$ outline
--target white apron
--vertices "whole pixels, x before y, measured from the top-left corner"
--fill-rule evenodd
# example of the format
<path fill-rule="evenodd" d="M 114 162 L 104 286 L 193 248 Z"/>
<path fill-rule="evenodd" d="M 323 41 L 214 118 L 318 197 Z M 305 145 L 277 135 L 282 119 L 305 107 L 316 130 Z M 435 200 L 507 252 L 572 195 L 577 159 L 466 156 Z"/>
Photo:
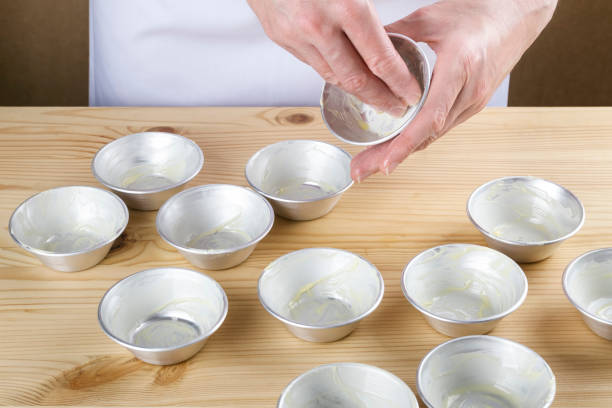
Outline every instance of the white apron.
<path fill-rule="evenodd" d="M 244 0 L 90 0 L 90 44 L 89 103 L 93 106 L 318 106 L 323 82 L 314 70 L 268 39 L 255 15 Z M 434 0 L 377 0 L 375 4 L 382 22 L 388 24 L 427 4 L 432 4 Z M 488 105 L 507 105 L 508 77 Z"/>

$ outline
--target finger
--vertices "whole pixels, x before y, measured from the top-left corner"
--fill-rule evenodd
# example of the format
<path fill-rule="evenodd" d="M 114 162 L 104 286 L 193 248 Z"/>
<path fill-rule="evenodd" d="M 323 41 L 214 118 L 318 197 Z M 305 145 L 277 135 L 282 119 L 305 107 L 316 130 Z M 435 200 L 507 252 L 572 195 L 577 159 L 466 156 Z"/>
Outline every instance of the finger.
<path fill-rule="evenodd" d="M 368 2 L 368 6 L 364 8 L 356 8 L 355 12 L 360 14 L 347 20 L 344 26 L 344 31 L 371 72 L 383 81 L 394 94 L 411 106 L 417 104 L 421 97 L 422 93 L 420 86 L 410 72 L 406 64 L 400 56 L 383 27 L 372 4 Z"/>
<path fill-rule="evenodd" d="M 471 73 L 464 86 L 457 97 L 453 107 L 447 116 L 444 128 L 440 134 L 445 134 L 471 117 L 483 110 L 486 105 L 501 82 L 497 83 L 490 82 L 486 79 L 491 77 L 487 72 L 487 66 L 482 65 L 479 70 L 476 66 L 476 71 Z M 428 146 L 431 141 L 418 146 L 417 151 L 422 150 Z"/>
<path fill-rule="evenodd" d="M 395 96 L 383 82 L 370 71 L 352 44 L 343 32 L 338 32 L 326 39 L 317 39 L 314 44 L 334 73 L 341 88 L 368 104 L 397 116 L 401 116 L 406 110 L 405 103 Z"/>
<path fill-rule="evenodd" d="M 449 113 L 446 120 L 444 128 L 440 135 L 442 135 L 447 133 L 455 127 L 461 124 L 474 115 L 483 109 L 475 104 L 474 104 L 465 108 L 466 104 L 458 98 L 454 106 Z M 423 150 L 429 146 L 435 139 L 430 138 L 423 141 L 414 151 L 415 152 Z"/>
<path fill-rule="evenodd" d="M 458 96 L 465 84 L 467 77 L 465 69 L 453 58 L 454 52 L 440 54 L 431 82 L 430 92 L 422 109 L 401 134 L 392 140 L 386 154 L 380 164 L 380 169 L 386 174 L 391 173 L 407 156 L 413 152 L 423 143 L 429 143 L 443 134 L 449 113 L 453 107 Z"/>
<path fill-rule="evenodd" d="M 288 51 L 301 61 L 310 66 L 327 82 L 337 85 L 338 81 L 337 78 L 325 60 L 315 47 L 310 44 L 301 44 L 298 46 L 283 45 L 282 47 Z"/>
<path fill-rule="evenodd" d="M 386 142 L 381 144 L 368 147 L 353 158 L 351 162 L 351 176 L 354 181 L 358 183 L 362 181 L 366 178 L 379 171 L 379 164 L 383 158 L 386 152 L 386 150 L 390 142 Z"/>

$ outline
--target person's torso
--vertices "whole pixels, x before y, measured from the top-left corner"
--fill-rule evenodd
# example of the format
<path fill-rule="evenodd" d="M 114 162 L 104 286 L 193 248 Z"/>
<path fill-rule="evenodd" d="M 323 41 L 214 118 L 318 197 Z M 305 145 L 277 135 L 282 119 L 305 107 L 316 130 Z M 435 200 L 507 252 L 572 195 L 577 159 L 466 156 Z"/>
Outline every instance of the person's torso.
<path fill-rule="evenodd" d="M 314 70 L 268 39 L 254 14 L 245 0 L 226 0 L 219 2 L 200 0 L 90 0 L 90 105 L 152 105 L 181 106 L 185 105 L 262 106 L 317 105 L 323 82 Z M 381 21 L 387 24 L 409 14 L 417 8 L 433 3 L 435 0 L 382 0 L 375 2 Z"/>

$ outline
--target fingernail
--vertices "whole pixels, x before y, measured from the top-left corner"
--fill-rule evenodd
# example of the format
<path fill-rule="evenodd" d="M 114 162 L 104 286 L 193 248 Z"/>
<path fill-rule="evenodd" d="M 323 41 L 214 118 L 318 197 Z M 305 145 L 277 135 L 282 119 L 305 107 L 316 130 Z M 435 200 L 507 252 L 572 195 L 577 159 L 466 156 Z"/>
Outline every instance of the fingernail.
<path fill-rule="evenodd" d="M 353 179 L 358 183 L 362 182 L 361 181 L 361 175 L 359 171 L 357 169 L 355 172 L 354 170 Z"/>

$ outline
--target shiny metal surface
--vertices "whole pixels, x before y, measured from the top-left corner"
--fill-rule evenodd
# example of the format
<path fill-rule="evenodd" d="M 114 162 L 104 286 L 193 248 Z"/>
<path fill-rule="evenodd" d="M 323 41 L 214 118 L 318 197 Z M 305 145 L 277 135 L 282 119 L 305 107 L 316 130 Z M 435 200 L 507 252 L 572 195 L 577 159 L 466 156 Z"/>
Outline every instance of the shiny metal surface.
<path fill-rule="evenodd" d="M 488 245 L 506 254 L 518 262 L 527 263 L 539 261 L 550 257 L 563 241 L 571 237 L 582 227 L 585 217 L 583 205 L 578 198 L 565 188 L 549 181 L 532 177 L 506 177 L 491 181 L 477 188 L 471 195 L 467 204 L 467 212 L 471 221 L 483 235 Z"/>
<path fill-rule="evenodd" d="M 379 112 L 374 108 L 364 105 L 357 99 L 336 86 L 329 83 L 324 84 L 321 99 L 321 111 L 324 122 L 332 133 L 341 140 L 348 143 L 358 145 L 372 145 L 382 143 L 398 135 L 413 119 L 420 110 L 426 100 L 430 84 L 431 70 L 428 60 L 418 44 L 409 38 L 401 34 L 389 33 L 390 39 L 419 85 L 422 91 L 422 96 L 417 104 L 409 108 L 401 118 L 395 118 L 384 112 Z"/>
<path fill-rule="evenodd" d="M 158 233 L 168 243 L 176 248 L 189 262 L 198 267 L 211 270 L 227 269 L 240 264 L 251 254 L 258 242 L 266 236 L 272 227 L 274 220 L 274 213 L 270 204 L 260 195 L 246 188 L 232 185 L 213 184 L 190 188 L 172 197 L 159 210 L 156 221 Z"/>
<path fill-rule="evenodd" d="M 92 162 L 92 172 L 98 181 L 119 195 L 130 208 L 138 210 L 156 210 L 169 198 L 181 190 L 185 184 L 197 175 L 202 168 L 204 161 L 203 153 L 197 144 L 189 139 L 175 134 L 160 132 L 142 132 L 122 137 L 106 145 L 96 153 Z"/>
<path fill-rule="evenodd" d="M 422 360 L 417 371 L 417 386 L 420 397 L 428 408 L 488 407 L 497 408 L 547 408 L 552 404 L 556 390 L 556 381 L 553 372 L 544 359 L 532 350 L 520 344 L 503 338 L 482 335 L 462 337 L 448 341 L 431 350 Z"/>
<path fill-rule="evenodd" d="M 314 368 L 302 374 L 293 380 L 283 391 L 277 403 L 277 408 L 353 408 L 357 407 L 380 408 L 400 407 L 405 408 L 418 408 L 418 403 L 414 394 L 408 385 L 399 378 L 391 373 L 375 366 L 357 363 L 343 363 L 325 364 Z"/>
<path fill-rule="evenodd" d="M 489 248 L 470 244 L 449 244 L 432 248 L 422 252 L 410 261 L 404 269 L 402 277 L 402 290 L 406 298 L 425 318 L 436 331 L 451 337 L 488 333 L 505 317 L 517 309 L 523 302 L 527 294 L 528 286 L 527 278 L 518 264 L 504 254 Z"/>
<path fill-rule="evenodd" d="M 381 274 L 374 265 L 357 255 L 343 250 L 328 248 L 308 248 L 289 253 L 277 259 L 265 268 L 258 281 L 258 296 L 264 308 L 273 316 L 285 324 L 289 331 L 299 338 L 314 342 L 331 342 L 342 338 L 351 333 L 359 322 L 375 310 L 383 298 L 384 284 Z"/>
<path fill-rule="evenodd" d="M 130 351 L 138 358 L 148 363 L 162 365 L 174 364 L 190 358 L 202 348 L 206 341 L 223 323 L 228 311 L 228 301 L 224 290 L 216 281 L 204 274 L 186 269 L 168 267 L 141 271 L 122 279 L 110 288 L 101 299 L 98 309 L 98 319 L 102 329 L 110 338 Z"/>
<path fill-rule="evenodd" d="M 336 146 L 322 142 L 306 140 L 293 140 L 280 142 L 265 147 L 253 155 L 248 162 L 245 169 L 245 176 L 251 187 L 269 200 L 277 215 L 294 220 L 309 220 L 321 217 L 331 211 L 342 195 L 353 183 L 350 174 L 351 155 Z"/>
<path fill-rule="evenodd" d="M 121 199 L 112 193 L 98 188 L 85 186 L 69 186 L 51 189 L 32 196 L 19 205 L 12 215 L 9 222 L 9 233 L 17 244 L 40 259 L 43 264 L 58 271 L 73 272 L 90 268 L 100 262 L 109 251 L 115 239 L 119 237 L 127 225 L 129 217 L 128 209 Z"/>
<path fill-rule="evenodd" d="M 565 293 L 569 300 L 580 313 L 587 326 L 596 334 L 608 340 L 612 340 L 612 248 L 604 248 L 588 252 L 578 257 L 567 266 L 564 272 L 562 280 Z"/>

